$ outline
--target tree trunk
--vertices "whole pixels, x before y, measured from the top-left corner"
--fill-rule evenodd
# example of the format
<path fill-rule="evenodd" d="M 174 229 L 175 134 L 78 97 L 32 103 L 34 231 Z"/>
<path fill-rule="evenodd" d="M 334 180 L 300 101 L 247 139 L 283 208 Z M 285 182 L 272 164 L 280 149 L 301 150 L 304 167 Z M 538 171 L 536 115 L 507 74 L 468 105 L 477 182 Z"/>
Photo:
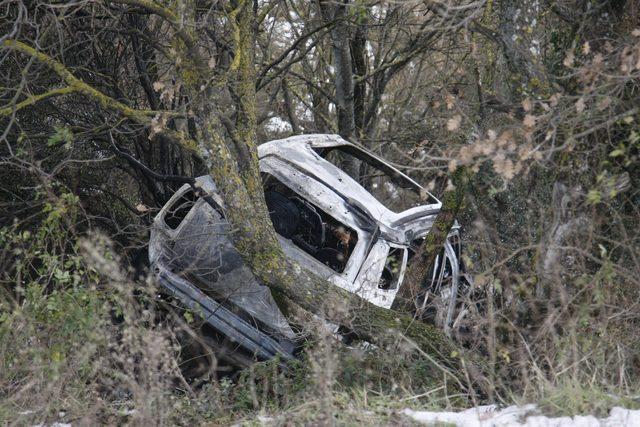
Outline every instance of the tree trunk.
<path fill-rule="evenodd" d="M 347 17 L 347 6 L 342 4 L 328 4 L 320 0 L 319 4 L 324 19 L 326 23 L 333 23 L 330 33 L 333 57 L 337 117 L 339 133 L 342 137 L 348 140 L 352 140 L 355 134 L 354 107 L 354 85 L 352 71 L 353 70 L 350 47 L 350 37 L 348 25 L 346 21 Z"/>
<path fill-rule="evenodd" d="M 428 277 L 431 268 L 435 263 L 437 255 L 441 251 L 461 207 L 468 182 L 467 171 L 462 167 L 458 167 L 451 178 L 454 188 L 445 192 L 442 202 L 442 207 L 431 229 L 418 250 L 407 270 L 403 283 L 392 305 L 392 309 L 413 313 L 416 309 L 416 298 Z"/>
<path fill-rule="evenodd" d="M 354 91 L 353 68 L 351 49 L 351 39 L 347 19 L 348 7 L 344 4 L 330 4 L 320 0 L 319 5 L 325 22 L 333 25 L 330 33 L 334 70 L 336 109 L 339 135 L 349 141 L 356 141 L 356 129 L 354 109 Z M 342 169 L 358 182 L 360 177 L 360 163 L 356 158 L 342 159 Z"/>

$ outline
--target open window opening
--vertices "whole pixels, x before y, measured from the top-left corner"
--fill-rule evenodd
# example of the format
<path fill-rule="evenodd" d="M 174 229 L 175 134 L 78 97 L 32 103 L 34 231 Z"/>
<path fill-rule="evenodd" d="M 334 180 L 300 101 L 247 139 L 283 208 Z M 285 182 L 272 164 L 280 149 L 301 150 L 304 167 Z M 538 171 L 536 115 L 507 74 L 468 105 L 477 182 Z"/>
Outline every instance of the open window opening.
<path fill-rule="evenodd" d="M 167 226 L 174 230 L 180 225 L 195 204 L 198 198 L 192 189 L 189 189 L 172 204 L 168 209 L 165 215 L 164 220 Z"/>
<path fill-rule="evenodd" d="M 403 267 L 404 260 L 406 249 L 391 247 L 385 263 L 385 266 L 379 283 L 377 288 L 386 290 L 393 289 L 397 289 Z"/>
<path fill-rule="evenodd" d="M 272 222 L 277 233 L 290 240 L 298 247 L 335 271 L 341 273 L 343 272 L 358 240 L 357 232 L 334 218 L 303 198 L 272 175 L 263 172 L 263 181 L 265 193 L 265 198 Z"/>
<path fill-rule="evenodd" d="M 419 205 L 439 203 L 436 199 L 413 180 L 393 167 L 368 153 L 352 146 L 339 146 L 326 149 L 315 149 L 316 153 L 349 175 L 362 185 L 374 198 L 394 212 L 401 212 Z"/>

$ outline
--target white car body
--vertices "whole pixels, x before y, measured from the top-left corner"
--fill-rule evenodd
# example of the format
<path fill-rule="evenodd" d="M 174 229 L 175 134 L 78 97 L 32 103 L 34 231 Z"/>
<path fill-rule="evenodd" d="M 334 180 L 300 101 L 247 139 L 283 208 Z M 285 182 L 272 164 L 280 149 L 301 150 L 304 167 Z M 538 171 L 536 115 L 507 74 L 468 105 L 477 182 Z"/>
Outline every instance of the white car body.
<path fill-rule="evenodd" d="M 366 150 L 335 135 L 302 135 L 266 143 L 258 146 L 259 166 L 264 179 L 265 195 L 280 242 L 286 255 L 300 265 L 330 282 L 381 307 L 390 308 L 402 283 L 412 248 L 428 233 L 441 207 L 441 202 L 420 185 L 392 165 Z M 295 336 L 267 288 L 259 283 L 244 264 L 228 237 L 229 229 L 224 217 L 224 203 L 209 175 L 196 179 L 196 185 L 210 195 L 209 201 L 186 197 L 195 192 L 188 184 L 180 188 L 155 217 L 149 248 L 151 264 L 161 284 L 189 307 L 203 311 L 203 318 L 217 330 L 256 356 L 266 358 L 289 352 L 287 342 L 295 342 Z M 445 281 L 452 296 L 447 312 L 447 326 L 451 320 L 460 277 L 459 260 L 459 226 L 455 225 L 443 250 L 446 269 L 434 265 L 431 289 L 440 289 Z M 372 190 L 383 184 L 389 201 L 395 203 L 406 188 L 412 194 L 410 206 L 394 211 L 338 166 L 327 160 L 328 156 L 350 156 L 380 174 L 370 177 L 369 186 Z M 260 325 L 251 330 L 251 318 Z M 233 313 L 236 307 L 240 309 L 240 315 Z M 380 185 L 376 181 L 384 174 Z"/>

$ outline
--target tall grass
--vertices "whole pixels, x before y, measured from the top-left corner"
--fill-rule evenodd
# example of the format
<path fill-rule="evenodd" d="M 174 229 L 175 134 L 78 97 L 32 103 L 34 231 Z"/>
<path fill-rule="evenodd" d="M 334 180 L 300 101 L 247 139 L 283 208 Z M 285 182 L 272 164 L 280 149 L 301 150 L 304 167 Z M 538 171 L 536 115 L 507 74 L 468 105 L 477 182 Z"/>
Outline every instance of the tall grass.
<path fill-rule="evenodd" d="M 310 317 L 296 319 L 310 333 L 300 360 L 283 369 L 279 361 L 261 362 L 243 371 L 217 371 L 212 349 L 189 350 L 198 342 L 196 325 L 181 311 L 168 310 L 152 280 L 133 280 L 109 239 L 97 233 L 76 229 L 81 215 L 76 198 L 64 194 L 47 202 L 40 217 L 28 227 L 18 223 L 0 230 L 1 255 L 0 348 L 0 423 L 20 425 L 59 422 L 82 424 L 185 425 L 208 423 L 223 425 L 233 423 L 372 424 L 405 422 L 400 413 L 406 406 L 415 409 L 457 409 L 488 400 L 504 404 L 537 402 L 547 412 L 560 414 L 605 413 L 611 406 L 639 406 L 638 291 L 620 270 L 621 262 L 609 257 L 591 267 L 578 266 L 576 274 L 549 282 L 553 295 L 538 300 L 531 295 L 509 296 L 504 287 L 517 287 L 517 276 L 502 275 L 502 287 L 485 294 L 485 301 L 474 300 L 477 309 L 464 320 L 473 324 L 470 335 L 460 342 L 488 359 L 495 393 L 490 396 L 453 395 L 447 385 L 449 378 L 444 372 L 441 381 L 432 381 L 439 368 L 427 357 L 416 352 L 400 331 L 374 346 L 352 341 L 339 342 L 331 331 Z M 195 359 L 209 365 L 208 369 L 189 370 Z"/>

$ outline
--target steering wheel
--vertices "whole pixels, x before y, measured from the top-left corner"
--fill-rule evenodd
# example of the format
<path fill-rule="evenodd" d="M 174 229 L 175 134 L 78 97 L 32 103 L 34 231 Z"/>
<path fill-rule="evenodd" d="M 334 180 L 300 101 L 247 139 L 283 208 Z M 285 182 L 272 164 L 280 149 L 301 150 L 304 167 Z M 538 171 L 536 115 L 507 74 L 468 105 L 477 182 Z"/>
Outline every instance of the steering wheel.
<path fill-rule="evenodd" d="M 315 253 L 323 247 L 325 242 L 325 226 L 320 215 L 314 206 L 299 197 L 294 196 L 290 198 L 298 208 L 299 212 L 299 223 L 292 239 L 310 253 Z"/>

